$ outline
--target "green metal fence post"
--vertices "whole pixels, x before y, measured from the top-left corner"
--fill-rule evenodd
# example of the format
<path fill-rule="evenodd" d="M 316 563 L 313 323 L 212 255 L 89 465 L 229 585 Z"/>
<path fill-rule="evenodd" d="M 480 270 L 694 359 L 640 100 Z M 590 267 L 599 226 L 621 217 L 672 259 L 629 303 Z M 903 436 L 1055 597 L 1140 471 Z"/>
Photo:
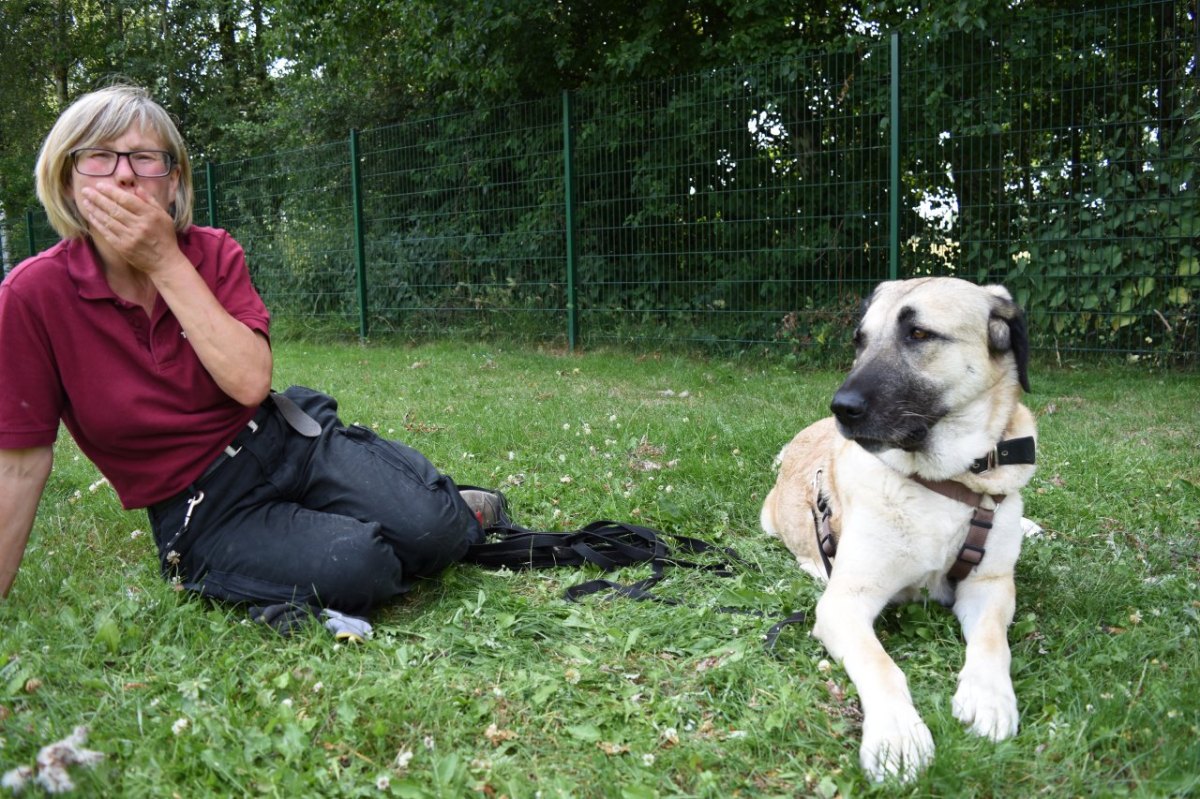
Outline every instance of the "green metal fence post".
<path fill-rule="evenodd" d="M 206 193 L 209 215 L 208 225 L 215 228 L 218 224 L 218 219 L 216 203 L 215 170 L 214 166 L 211 162 L 207 162 L 205 166 L 206 184 Z"/>
<path fill-rule="evenodd" d="M 27 232 L 27 239 L 28 243 L 29 257 L 35 256 L 37 252 L 34 230 L 34 215 L 32 210 L 27 210 L 25 216 Z"/>
<path fill-rule="evenodd" d="M 889 172 L 889 275 L 892 280 L 898 279 L 900 270 L 900 219 L 901 173 L 900 155 L 901 143 L 900 109 L 901 92 L 900 87 L 901 69 L 900 50 L 901 46 L 899 31 L 892 31 L 890 39 L 890 125 Z"/>
<path fill-rule="evenodd" d="M 358 301 L 360 318 L 360 337 L 365 340 L 369 335 L 368 312 L 368 299 L 362 199 L 359 148 L 359 130 L 351 129 L 350 136 L 351 182 L 354 242 Z"/>
<path fill-rule="evenodd" d="M 566 252 L 566 297 L 569 351 L 574 352 L 578 335 L 578 314 L 576 284 L 576 263 L 574 213 L 573 168 L 573 147 L 571 101 L 570 92 L 563 90 L 562 96 L 563 157 L 564 161 L 565 240 Z"/>

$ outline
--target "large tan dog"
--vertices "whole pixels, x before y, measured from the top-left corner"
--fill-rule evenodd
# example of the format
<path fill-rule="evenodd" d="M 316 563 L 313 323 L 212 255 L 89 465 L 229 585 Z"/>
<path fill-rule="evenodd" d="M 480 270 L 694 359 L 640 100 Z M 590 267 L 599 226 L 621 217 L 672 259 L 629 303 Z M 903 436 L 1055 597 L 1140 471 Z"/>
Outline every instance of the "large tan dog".
<path fill-rule="evenodd" d="M 953 702 L 953 714 L 976 734 L 998 741 L 1016 734 L 1019 714 L 1010 676 L 1010 652 L 1006 635 L 1015 607 L 1014 567 L 1022 539 L 1022 489 L 1033 475 L 1035 422 L 1020 398 L 1027 381 L 1028 344 L 1024 316 L 1003 286 L 979 286 L 954 278 L 929 278 L 882 283 L 867 300 L 855 340 L 857 355 L 852 369 L 830 404 L 834 415 L 801 431 L 780 453 L 778 478 L 761 511 L 762 528 L 784 541 L 804 569 L 828 583 L 816 607 L 814 634 L 843 666 L 859 691 L 863 715 L 860 763 L 873 780 L 914 778 L 933 758 L 932 735 L 912 703 L 905 677 L 874 635 L 873 622 L 886 604 L 928 596 L 953 607 L 966 639 L 966 653 Z"/>

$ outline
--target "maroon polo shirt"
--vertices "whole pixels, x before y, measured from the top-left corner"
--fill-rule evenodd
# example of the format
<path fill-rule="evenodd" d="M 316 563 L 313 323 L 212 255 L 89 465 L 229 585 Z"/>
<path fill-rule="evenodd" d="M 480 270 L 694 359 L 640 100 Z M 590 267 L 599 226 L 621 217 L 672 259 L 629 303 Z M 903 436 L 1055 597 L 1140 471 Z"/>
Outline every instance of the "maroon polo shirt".
<path fill-rule="evenodd" d="M 202 365 L 173 314 L 160 296 L 149 318 L 141 307 L 118 298 L 106 283 L 96 251 L 87 239 L 70 239 L 18 265 L 0 285 L 0 450 L 52 445 L 61 419 L 84 453 L 108 479 L 126 508 L 144 507 L 172 496 L 191 484 L 258 410 L 244 407 L 223 392 Z M 270 315 L 251 282 L 242 247 L 221 229 L 193 227 L 178 236 L 180 247 L 226 310 L 253 330 L 268 334 Z"/>

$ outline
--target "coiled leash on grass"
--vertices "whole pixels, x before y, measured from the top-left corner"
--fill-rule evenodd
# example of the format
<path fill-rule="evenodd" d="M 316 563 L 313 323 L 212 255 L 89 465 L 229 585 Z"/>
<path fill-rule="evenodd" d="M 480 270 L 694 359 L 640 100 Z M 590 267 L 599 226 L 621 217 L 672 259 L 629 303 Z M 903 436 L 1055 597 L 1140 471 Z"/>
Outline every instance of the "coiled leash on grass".
<path fill-rule="evenodd" d="M 652 601 L 669 605 L 686 605 L 679 600 L 661 596 L 648 590 L 664 579 L 666 566 L 699 569 L 723 577 L 733 577 L 732 565 L 750 566 L 732 548 L 720 547 L 697 538 L 666 533 L 645 526 L 600 519 L 574 531 L 555 532 L 534 531 L 511 523 L 494 525 L 486 529 L 484 542 L 470 547 L 462 561 L 490 568 L 508 568 L 515 571 L 592 564 L 609 573 L 625 566 L 650 563 L 651 576 L 628 584 L 601 578 L 574 585 L 564 590 L 564 598 L 573 602 L 602 591 L 640 601 Z M 766 648 L 771 651 L 785 626 L 805 620 L 805 612 L 798 612 L 775 624 L 766 635 Z M 703 563 L 680 556 L 668 543 L 668 539 L 686 556 L 720 553 L 725 559 L 715 563 Z M 719 606 L 718 612 L 765 617 L 761 611 Z"/>

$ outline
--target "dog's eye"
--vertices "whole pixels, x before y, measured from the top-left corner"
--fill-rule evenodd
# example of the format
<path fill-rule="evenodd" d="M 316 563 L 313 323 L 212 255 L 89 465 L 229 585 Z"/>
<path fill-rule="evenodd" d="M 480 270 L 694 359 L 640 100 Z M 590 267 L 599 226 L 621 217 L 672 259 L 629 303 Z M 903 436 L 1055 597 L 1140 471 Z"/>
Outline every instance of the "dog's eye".
<path fill-rule="evenodd" d="M 909 339 L 915 341 L 926 341 L 935 337 L 934 334 L 927 330 L 918 327 L 914 327 L 909 330 L 908 337 Z"/>

